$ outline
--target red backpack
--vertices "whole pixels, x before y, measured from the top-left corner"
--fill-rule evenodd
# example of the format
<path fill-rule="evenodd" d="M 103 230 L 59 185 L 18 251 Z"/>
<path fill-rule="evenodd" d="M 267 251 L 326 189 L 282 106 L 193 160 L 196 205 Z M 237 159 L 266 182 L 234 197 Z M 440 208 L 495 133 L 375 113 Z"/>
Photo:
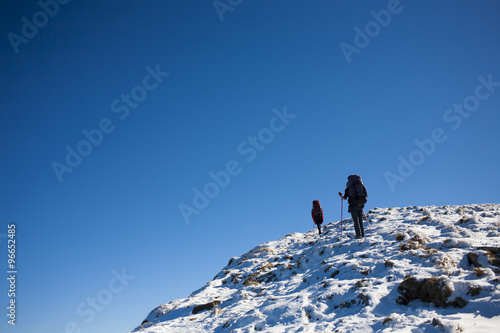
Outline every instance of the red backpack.
<path fill-rule="evenodd" d="M 320 224 L 323 223 L 324 219 L 323 217 L 323 213 L 319 200 L 314 200 L 313 203 L 312 213 L 312 217 L 314 221 L 316 224 Z"/>

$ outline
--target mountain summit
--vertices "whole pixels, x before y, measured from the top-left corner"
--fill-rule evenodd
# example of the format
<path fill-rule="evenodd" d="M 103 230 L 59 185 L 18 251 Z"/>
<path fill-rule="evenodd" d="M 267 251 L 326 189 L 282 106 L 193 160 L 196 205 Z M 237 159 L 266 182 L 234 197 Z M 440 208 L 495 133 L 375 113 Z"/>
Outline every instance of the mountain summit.
<path fill-rule="evenodd" d="M 186 332 L 469 332 L 497 332 L 500 324 L 500 204 L 480 204 L 458 206 L 387 208 L 376 208 L 368 212 L 371 229 L 367 227 L 365 240 L 355 240 L 352 221 L 345 219 L 343 236 L 340 240 L 340 222 L 326 224 L 322 236 L 316 231 L 288 234 L 282 239 L 261 244 L 242 256 L 231 258 L 228 264 L 211 281 L 185 299 L 175 300 L 156 307 L 133 332 L 147 333 Z"/>

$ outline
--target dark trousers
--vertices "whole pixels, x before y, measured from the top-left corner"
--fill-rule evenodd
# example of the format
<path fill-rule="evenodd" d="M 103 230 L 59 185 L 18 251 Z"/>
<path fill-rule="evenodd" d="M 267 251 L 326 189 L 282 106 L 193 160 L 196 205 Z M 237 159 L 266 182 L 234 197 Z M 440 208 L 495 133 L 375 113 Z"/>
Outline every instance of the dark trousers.
<path fill-rule="evenodd" d="M 320 217 L 316 217 L 315 215 L 314 221 L 318 228 L 319 232 L 320 235 L 321 233 L 321 226 L 322 222 Z"/>
<path fill-rule="evenodd" d="M 356 235 L 356 237 L 364 237 L 363 216 L 363 206 L 351 205 L 350 204 L 349 209 L 351 213 Z"/>

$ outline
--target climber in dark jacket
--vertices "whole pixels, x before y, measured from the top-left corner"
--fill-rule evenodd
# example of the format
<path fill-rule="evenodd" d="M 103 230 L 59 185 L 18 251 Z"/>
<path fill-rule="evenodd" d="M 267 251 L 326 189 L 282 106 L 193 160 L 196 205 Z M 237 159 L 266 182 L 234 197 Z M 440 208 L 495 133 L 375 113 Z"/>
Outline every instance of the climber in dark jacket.
<path fill-rule="evenodd" d="M 358 177 L 348 176 L 352 179 L 346 183 L 346 188 L 343 196 L 341 192 L 337 192 L 342 199 L 348 200 L 349 208 L 348 210 L 351 214 L 354 225 L 356 237 L 354 238 L 359 239 L 364 237 L 363 217 L 363 213 L 364 203 L 366 203 L 367 192 L 365 187 L 361 181 L 361 177 L 354 175 Z M 364 200 L 359 200 L 359 197 L 364 197 Z"/>

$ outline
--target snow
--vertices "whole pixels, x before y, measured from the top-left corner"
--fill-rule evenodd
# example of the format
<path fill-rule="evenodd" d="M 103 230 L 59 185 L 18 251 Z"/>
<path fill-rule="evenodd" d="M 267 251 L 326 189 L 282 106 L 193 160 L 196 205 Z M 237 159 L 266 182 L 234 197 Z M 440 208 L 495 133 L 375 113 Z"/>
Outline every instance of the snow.
<path fill-rule="evenodd" d="M 291 233 L 281 239 L 261 244 L 242 256 L 233 258 L 211 281 L 185 299 L 175 300 L 157 307 L 147 317 L 133 332 L 148 333 L 183 332 L 371 332 L 498 332 L 500 324 L 500 259 L 494 255 L 495 249 L 500 249 L 500 204 L 479 204 L 461 206 L 386 208 L 376 208 L 367 213 L 373 233 L 365 226 L 365 240 L 355 240 L 352 221 L 345 218 L 343 236 L 340 240 L 340 222 L 325 224 L 323 235 L 319 235 L 316 228 L 306 233 Z M 397 287 L 410 275 L 419 281 L 432 278 L 441 278 L 443 288 L 448 287 L 452 295 L 447 298 L 448 303 L 462 299 L 468 303 L 462 308 L 450 306 L 439 307 L 418 299 L 403 305 L 396 300 L 402 296 Z M 194 306 L 212 304 L 210 309 L 193 314 Z"/>

